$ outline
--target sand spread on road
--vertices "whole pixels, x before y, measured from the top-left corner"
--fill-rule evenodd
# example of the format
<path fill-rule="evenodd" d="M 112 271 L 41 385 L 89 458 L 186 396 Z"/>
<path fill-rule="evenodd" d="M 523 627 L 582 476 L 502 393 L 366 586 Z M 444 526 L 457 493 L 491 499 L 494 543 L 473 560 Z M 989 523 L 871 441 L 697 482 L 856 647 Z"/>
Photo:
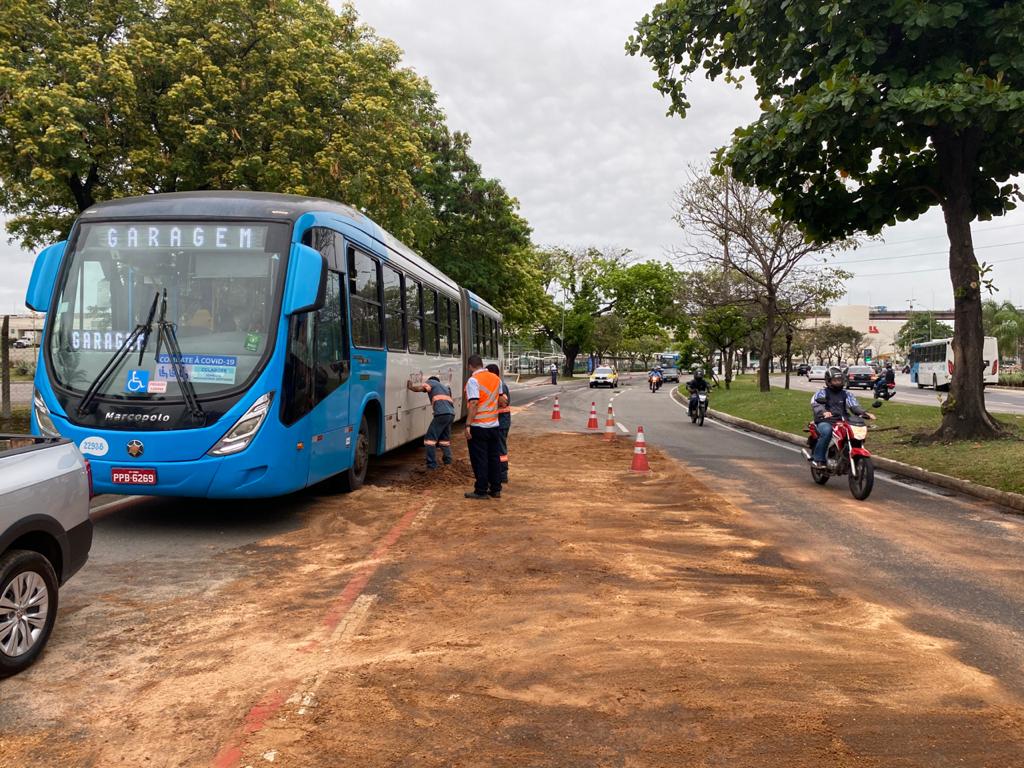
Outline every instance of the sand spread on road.
<path fill-rule="evenodd" d="M 464 459 L 439 474 L 379 474 L 373 484 L 352 495 L 311 497 L 305 528 L 236 552 L 212 568 L 207 589 L 178 591 L 171 572 L 123 572 L 127 590 L 63 618 L 60 639 L 30 674 L 3 683 L 0 695 L 18 710 L 18 724 L 0 722 L 0 766 L 201 766 L 233 742 L 240 748 L 238 765 L 319 768 L 346 766 L 865 766 L 1024 765 L 1024 707 L 995 680 L 957 660 L 943 641 L 909 630 L 894 609 L 831 590 L 825 578 L 783 558 L 726 499 L 705 487 L 680 465 L 652 449 L 653 476 L 630 475 L 631 443 L 604 444 L 596 435 L 518 432 L 512 441 L 513 481 L 500 501 L 465 501 L 469 472 Z M 347 587 L 370 573 L 332 625 L 323 624 Z M 377 558 L 370 556 L 403 520 L 409 523 Z M 252 719 L 253 704 L 273 702 L 263 718 Z"/>

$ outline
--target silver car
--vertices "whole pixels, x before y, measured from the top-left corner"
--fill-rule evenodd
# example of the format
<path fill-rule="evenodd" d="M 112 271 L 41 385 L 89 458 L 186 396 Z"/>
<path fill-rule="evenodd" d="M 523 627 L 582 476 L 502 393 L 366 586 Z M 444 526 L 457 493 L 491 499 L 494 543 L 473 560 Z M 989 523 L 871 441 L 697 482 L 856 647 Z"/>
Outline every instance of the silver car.
<path fill-rule="evenodd" d="M 93 525 L 89 515 L 91 478 L 89 466 L 74 444 L 64 439 L 0 434 L 0 677 L 12 675 L 31 665 L 42 651 L 53 629 L 58 607 L 58 589 L 86 562 L 92 541 Z"/>

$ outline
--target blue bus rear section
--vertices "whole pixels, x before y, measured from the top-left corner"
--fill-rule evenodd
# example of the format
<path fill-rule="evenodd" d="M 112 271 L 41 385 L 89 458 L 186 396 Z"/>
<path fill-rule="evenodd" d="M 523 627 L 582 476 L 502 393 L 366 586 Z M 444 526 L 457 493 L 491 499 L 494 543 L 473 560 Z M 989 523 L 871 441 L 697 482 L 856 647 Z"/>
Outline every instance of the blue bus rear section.
<path fill-rule="evenodd" d="M 332 232 L 346 248 L 345 254 L 323 258 L 326 285 L 336 293 L 344 344 L 333 369 L 342 383 L 320 398 L 318 367 L 305 385 L 318 393 L 313 397 L 287 377 L 298 367 L 292 336 L 320 310 L 285 315 L 279 310 L 273 321 L 274 341 L 261 366 L 240 390 L 198 395 L 200 405 L 206 404 L 206 422 L 185 428 L 159 421 L 183 410 L 182 400 L 146 391 L 144 398 L 133 396 L 156 381 L 153 366 L 168 359 L 166 350 L 158 360 L 152 339 L 140 367 L 135 349 L 97 399 L 94 415 L 78 412 L 85 383 L 72 390 L 54 380 L 53 317 L 76 250 L 77 223 L 68 242 L 42 254 L 28 291 L 35 308 L 49 311 L 35 379 L 36 394 L 57 432 L 73 440 L 91 461 L 96 492 L 218 498 L 252 498 L 284 495 L 350 470 L 353 465 L 361 424 L 367 427 L 370 455 L 377 455 L 405 441 L 421 438 L 430 419 L 426 396 L 405 391 L 405 381 L 439 374 L 450 379 L 463 412 L 462 391 L 467 357 L 477 350 L 487 362 L 501 362 L 501 316 L 493 307 L 452 282 L 360 213 L 340 204 L 290 196 L 246 193 L 152 195 L 98 206 L 91 222 L 191 221 L 219 215 L 217 223 L 279 215 L 289 220 L 291 252 L 284 281 L 315 279 L 316 275 L 295 274 L 295 249 L 314 228 Z M 381 343 L 374 347 L 354 344 L 348 256 L 354 248 L 376 259 Z M 273 395 L 269 411 L 248 445 L 229 456 L 210 453 L 263 396 Z M 387 296 L 382 282 L 386 267 L 401 272 L 402 348 L 397 349 L 387 340 Z M 143 323 L 148 294 L 135 302 L 133 321 Z M 113 429 L 100 418 L 123 413 L 127 420 Z M 418 288 L 416 315 L 405 290 L 407 283 Z M 433 352 L 415 353 L 408 339 L 419 338 Z M 174 374 L 163 371 L 160 387 L 179 386 Z M 182 354 L 191 376 L 203 360 Z M 34 405 L 32 423 L 34 434 L 46 434 Z M 287 406 L 303 396 L 314 404 L 304 410 Z M 157 247 L 166 225 L 149 227 Z M 84 287 L 85 261 L 77 278 Z M 125 234 L 110 234 L 112 243 Z M 99 336 L 111 330 L 88 331 Z"/>

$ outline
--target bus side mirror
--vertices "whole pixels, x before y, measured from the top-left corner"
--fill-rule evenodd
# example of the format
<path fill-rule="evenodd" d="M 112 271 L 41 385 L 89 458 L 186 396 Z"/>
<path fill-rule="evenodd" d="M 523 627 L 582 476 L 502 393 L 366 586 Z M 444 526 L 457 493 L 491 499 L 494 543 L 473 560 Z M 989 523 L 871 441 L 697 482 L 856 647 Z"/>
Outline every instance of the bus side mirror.
<path fill-rule="evenodd" d="M 25 303 L 30 309 L 40 312 L 48 312 L 59 269 L 64 254 L 67 241 L 63 241 L 42 249 L 36 258 L 31 275 L 26 295 Z"/>
<path fill-rule="evenodd" d="M 289 316 L 298 313 L 320 309 L 324 303 L 327 274 L 327 266 L 324 257 L 316 250 L 302 244 L 293 244 L 289 261 L 282 313 Z"/>

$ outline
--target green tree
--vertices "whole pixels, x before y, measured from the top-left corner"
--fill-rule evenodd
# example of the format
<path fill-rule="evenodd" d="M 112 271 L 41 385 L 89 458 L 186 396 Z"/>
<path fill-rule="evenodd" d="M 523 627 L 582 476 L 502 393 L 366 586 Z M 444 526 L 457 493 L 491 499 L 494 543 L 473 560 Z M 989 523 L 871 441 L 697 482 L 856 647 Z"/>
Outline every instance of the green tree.
<path fill-rule="evenodd" d="M 639 23 L 626 49 L 650 57 L 657 72 L 656 87 L 671 99 L 670 111 L 685 117 L 689 107 L 685 85 L 695 72 L 737 83 L 749 71 L 762 111 L 756 122 L 735 131 L 733 141 L 717 158 L 739 178 L 773 192 L 776 210 L 817 240 L 832 240 L 859 232 L 878 233 L 884 226 L 917 217 L 935 204 L 942 207 L 950 244 L 949 267 L 955 302 L 954 354 L 964 364 L 956 366 L 940 432 L 953 437 L 989 436 L 1001 431 L 984 406 L 981 295 L 986 273 L 975 258 L 970 223 L 1006 213 L 1020 196 L 1017 184 L 1006 181 L 1024 168 L 1024 3 L 987 0 L 906 0 L 743 2 L 728 0 L 674 0 L 658 3 Z"/>
<path fill-rule="evenodd" d="M 735 350 L 751 332 L 751 324 L 747 316 L 737 306 L 724 306 L 709 309 L 696 321 L 696 332 L 709 350 L 720 352 L 724 363 L 724 378 L 726 389 L 730 388 L 733 377 L 733 362 Z"/>
<path fill-rule="evenodd" d="M 904 355 L 909 353 L 910 347 L 913 343 L 927 341 L 935 339 L 945 339 L 954 337 L 954 329 L 946 323 L 936 320 L 933 312 L 928 311 L 912 313 L 897 333 L 894 342 L 897 349 Z"/>
<path fill-rule="evenodd" d="M 322 0 L 141 0 L 69 0 L 59 3 L 10 0 L 0 20 L 0 206 L 11 215 L 10 229 L 27 247 L 66 234 L 75 215 L 95 201 L 133 194 L 215 188 L 277 191 L 341 199 L 363 209 L 398 236 L 412 241 L 430 223 L 432 211 L 413 183 L 413 171 L 430 164 L 423 133 L 428 120 L 437 120 L 433 94 L 424 80 L 399 65 L 401 50 L 360 24 L 349 5 L 337 14 Z"/>
<path fill-rule="evenodd" d="M 570 375 L 576 358 L 581 351 L 593 349 L 595 319 L 614 313 L 622 322 L 624 341 L 636 341 L 642 338 L 664 338 L 665 344 L 670 341 L 664 329 L 673 321 L 673 300 L 676 294 L 678 275 L 670 265 L 650 262 L 628 262 L 628 251 L 605 251 L 595 248 L 576 249 L 555 248 L 546 252 L 544 268 L 548 292 L 555 295 L 557 303 L 542 319 L 543 334 L 560 345 L 566 358 L 566 375 Z"/>
<path fill-rule="evenodd" d="M 714 176 L 698 169 L 691 169 L 688 183 L 677 192 L 675 203 L 676 220 L 691 237 L 688 247 L 689 259 L 706 272 L 709 268 L 730 281 L 736 276 L 742 279 L 728 287 L 745 301 L 758 308 L 763 318 L 759 348 L 759 387 L 761 391 L 770 391 L 770 367 L 775 337 L 794 313 L 845 293 L 843 285 L 849 273 L 810 262 L 808 257 L 822 252 L 821 246 L 807 240 L 796 225 L 779 217 L 772 209 L 773 200 L 770 194 L 741 183 L 729 174 Z M 851 248 L 853 242 L 841 240 L 833 249 Z"/>
<path fill-rule="evenodd" d="M 997 302 L 993 300 L 986 300 L 983 305 L 983 323 L 985 335 L 996 337 L 1001 357 L 1019 358 L 1021 342 L 1024 337 L 1024 312 L 1018 309 L 1009 301 Z"/>
<path fill-rule="evenodd" d="M 530 243 L 530 227 L 518 213 L 518 201 L 507 193 L 499 181 L 484 177 L 479 164 L 468 154 L 472 142 L 466 133 L 450 131 L 441 121 L 431 127 L 427 144 L 432 163 L 416 175 L 416 185 L 429 204 L 434 220 L 427 234 L 415 243 L 432 262 L 459 283 L 494 305 L 503 312 L 507 329 L 525 330 L 543 311 L 549 300 L 543 289 L 541 257 Z"/>

